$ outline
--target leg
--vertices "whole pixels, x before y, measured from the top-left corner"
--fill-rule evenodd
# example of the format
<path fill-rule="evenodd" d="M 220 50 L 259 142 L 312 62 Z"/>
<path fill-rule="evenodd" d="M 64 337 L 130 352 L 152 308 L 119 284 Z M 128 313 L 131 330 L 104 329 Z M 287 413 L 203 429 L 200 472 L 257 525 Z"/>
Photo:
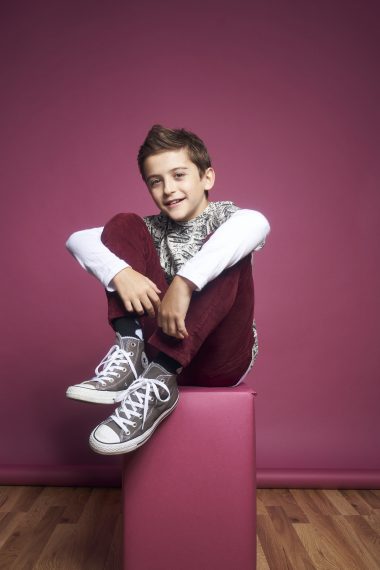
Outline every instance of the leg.
<path fill-rule="evenodd" d="M 205 385 L 230 385 L 236 383 L 241 375 L 248 366 L 253 342 L 252 326 L 253 316 L 253 289 L 250 256 L 224 272 L 201 292 L 193 295 L 186 322 L 190 337 L 182 341 L 166 335 L 154 326 L 150 337 L 144 332 L 149 344 L 160 352 L 168 355 L 189 369 L 190 374 L 204 374 Z M 175 374 L 171 374 L 153 361 L 144 372 L 127 390 L 121 406 L 106 420 L 94 429 L 90 437 L 90 445 L 95 452 L 106 454 L 117 454 L 132 451 L 147 441 L 161 421 L 173 411 L 178 401 L 178 389 Z M 147 229 L 138 222 L 138 228 L 131 239 L 125 231 L 125 241 L 121 240 L 120 226 L 125 227 L 125 217 L 118 216 L 114 224 L 119 228 L 115 240 L 111 241 L 105 230 L 102 240 L 115 253 L 124 258 L 139 271 L 152 279 L 164 293 L 167 289 L 156 252 L 152 250 L 152 240 L 146 238 Z M 116 296 L 109 296 L 110 319 L 127 313 Z M 130 239 L 135 243 L 135 236 L 140 234 L 136 262 L 132 258 L 134 250 L 130 243 Z M 210 360 L 205 358 L 209 350 L 216 351 Z M 131 251 L 126 252 L 126 241 Z M 215 373 L 219 378 L 215 384 Z M 149 267 L 146 260 L 151 260 Z"/>
<path fill-rule="evenodd" d="M 144 316 L 136 320 L 136 315 L 127 312 L 118 294 L 107 292 L 109 321 L 111 325 L 116 318 L 124 317 L 125 331 L 116 327 L 116 342 L 96 369 L 94 377 L 81 383 L 69 387 L 66 394 L 69 398 L 96 403 L 114 403 L 122 400 L 128 387 L 144 372 L 148 365 L 148 360 L 145 354 L 145 344 L 142 337 L 138 330 L 141 325 L 145 337 L 151 335 L 155 328 L 155 320 Z M 134 214 L 119 214 L 110 220 L 106 225 L 102 234 L 102 239 L 105 244 L 120 257 L 124 259 L 135 269 L 150 278 L 164 292 L 168 287 L 151 237 L 143 220 Z"/>
<path fill-rule="evenodd" d="M 143 220 L 135 214 L 129 213 L 115 215 L 105 226 L 101 238 L 103 243 L 114 253 L 129 264 L 134 269 L 152 280 L 164 294 L 168 286 L 151 236 Z M 106 291 L 108 303 L 108 317 L 110 324 L 115 318 L 126 317 L 137 316 L 127 312 L 121 299 L 117 292 L 110 292 Z M 156 328 L 155 320 L 145 315 L 139 318 L 145 338 L 149 338 Z M 147 348 L 151 357 L 155 354 Z"/>
<path fill-rule="evenodd" d="M 207 386 L 229 386 L 237 383 L 248 367 L 251 360 L 253 341 L 252 323 L 253 319 L 253 286 L 250 255 L 233 267 L 224 272 L 201 292 L 192 299 L 186 323 L 191 338 L 180 341 L 164 334 L 157 329 L 149 340 L 158 350 L 170 355 L 187 367 L 177 380 L 183 384 L 195 384 Z M 120 407 L 106 420 L 94 429 L 90 437 L 90 445 L 95 452 L 106 454 L 118 454 L 132 451 L 147 441 L 161 421 L 173 411 L 178 401 L 178 389 L 175 374 L 170 374 L 153 361 L 140 378 L 130 386 Z"/>
<path fill-rule="evenodd" d="M 246 371 L 251 361 L 254 338 L 252 330 L 254 302 L 254 293 L 252 276 L 251 257 L 247 256 L 207 285 L 202 291 L 193 295 L 186 321 L 189 338 L 184 340 L 178 340 L 164 334 L 161 330 L 157 330 L 148 341 L 159 350 L 178 360 L 185 368 L 177 381 L 183 385 L 228 386 L 236 384 Z"/>

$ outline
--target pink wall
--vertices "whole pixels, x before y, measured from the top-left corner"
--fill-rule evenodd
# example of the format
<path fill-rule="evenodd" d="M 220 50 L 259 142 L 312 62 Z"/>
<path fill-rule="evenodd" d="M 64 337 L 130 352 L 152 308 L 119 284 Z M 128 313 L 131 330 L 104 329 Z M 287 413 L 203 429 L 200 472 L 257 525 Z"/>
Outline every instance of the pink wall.
<path fill-rule="evenodd" d="M 379 358 L 379 160 L 375 154 L 378 132 L 379 74 L 378 3 L 333 1 L 312 2 L 268 1 L 166 3 L 80 2 L 9 3 L 1 16 L 1 52 L 8 55 L 0 75 L 2 83 L 2 242 L 5 247 L 2 259 L 2 398 L 0 463 L 4 466 L 89 466 L 90 472 L 118 465 L 119 459 L 97 457 L 87 447 L 88 432 L 113 409 L 65 401 L 66 385 L 85 378 L 104 355 L 113 336 L 106 322 L 104 294 L 94 279 L 82 272 L 65 250 L 64 241 L 75 229 L 101 225 L 117 211 L 155 212 L 137 171 L 135 153 L 152 123 L 192 128 L 207 142 L 217 174 L 213 199 L 232 199 L 241 206 L 261 210 L 271 221 L 272 232 L 265 249 L 256 255 L 255 277 L 261 354 L 249 381 L 256 391 L 258 469 L 380 469 Z"/>

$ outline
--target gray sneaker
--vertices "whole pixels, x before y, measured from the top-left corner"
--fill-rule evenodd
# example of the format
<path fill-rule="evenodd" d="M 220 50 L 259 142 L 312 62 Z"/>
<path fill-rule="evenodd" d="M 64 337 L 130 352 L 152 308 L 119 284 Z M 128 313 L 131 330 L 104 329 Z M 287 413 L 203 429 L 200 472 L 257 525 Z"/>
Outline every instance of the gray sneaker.
<path fill-rule="evenodd" d="M 171 374 L 159 365 L 151 362 L 145 372 L 129 387 L 122 403 L 109 418 L 94 429 L 90 436 L 89 445 L 95 452 L 108 455 L 126 453 L 134 450 L 145 443 L 151 436 L 162 420 L 172 412 L 177 404 L 179 396 L 176 374 Z"/>
<path fill-rule="evenodd" d="M 71 386 L 67 389 L 66 396 L 73 399 L 95 403 L 109 404 L 120 402 L 124 397 L 128 388 L 142 373 L 148 365 L 148 360 L 144 351 L 144 341 L 131 337 L 123 337 L 118 333 L 116 333 L 116 344 L 112 346 L 107 354 L 96 368 L 94 377 L 81 383 Z"/>

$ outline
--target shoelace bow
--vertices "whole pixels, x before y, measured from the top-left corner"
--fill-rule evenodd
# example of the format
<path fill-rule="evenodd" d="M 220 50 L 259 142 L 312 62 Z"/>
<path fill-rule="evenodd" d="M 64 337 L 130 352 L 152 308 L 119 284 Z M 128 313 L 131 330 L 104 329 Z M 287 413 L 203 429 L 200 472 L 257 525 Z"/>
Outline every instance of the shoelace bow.
<path fill-rule="evenodd" d="M 113 345 L 109 351 L 100 363 L 95 370 L 96 378 L 102 385 L 106 385 L 106 383 L 112 381 L 119 375 L 119 371 L 126 371 L 125 367 L 120 365 L 127 362 L 137 380 L 138 375 L 130 357 L 131 353 L 129 353 L 117 345 Z M 92 380 L 87 381 L 91 382 Z"/>
<path fill-rule="evenodd" d="M 162 402 L 167 402 L 170 398 L 170 391 L 165 383 L 157 379 L 141 378 L 142 379 L 135 380 L 128 389 L 124 398 L 119 408 L 117 409 L 115 414 L 111 415 L 111 419 L 127 434 L 129 433 L 128 425 L 135 426 L 136 424 L 131 418 L 135 416 L 141 419 L 141 414 L 138 410 L 138 408 L 143 409 L 143 416 L 142 429 L 143 429 L 145 422 L 148 409 L 148 402 L 154 400 L 150 395 L 151 391 L 153 391 L 155 397 Z M 161 398 L 158 387 L 164 388 L 168 395 L 166 399 Z M 137 398 L 134 402 L 132 398 L 133 394 Z M 120 415 L 123 414 L 125 418 Z"/>

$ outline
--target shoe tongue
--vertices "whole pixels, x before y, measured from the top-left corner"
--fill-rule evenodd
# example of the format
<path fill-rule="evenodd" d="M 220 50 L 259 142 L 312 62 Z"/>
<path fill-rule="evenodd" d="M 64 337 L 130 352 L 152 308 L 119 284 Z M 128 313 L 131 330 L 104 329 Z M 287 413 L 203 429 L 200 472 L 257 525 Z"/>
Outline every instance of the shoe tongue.
<path fill-rule="evenodd" d="M 137 343 L 139 339 L 133 338 L 135 337 L 122 336 L 118 333 L 116 333 L 116 344 L 121 348 L 126 351 L 128 351 L 130 346 L 131 341 L 132 342 Z"/>
<path fill-rule="evenodd" d="M 146 370 L 143 375 L 143 379 L 145 377 L 149 379 L 157 379 L 158 376 L 163 375 L 167 376 L 172 374 L 160 365 L 154 362 L 151 362 Z"/>

